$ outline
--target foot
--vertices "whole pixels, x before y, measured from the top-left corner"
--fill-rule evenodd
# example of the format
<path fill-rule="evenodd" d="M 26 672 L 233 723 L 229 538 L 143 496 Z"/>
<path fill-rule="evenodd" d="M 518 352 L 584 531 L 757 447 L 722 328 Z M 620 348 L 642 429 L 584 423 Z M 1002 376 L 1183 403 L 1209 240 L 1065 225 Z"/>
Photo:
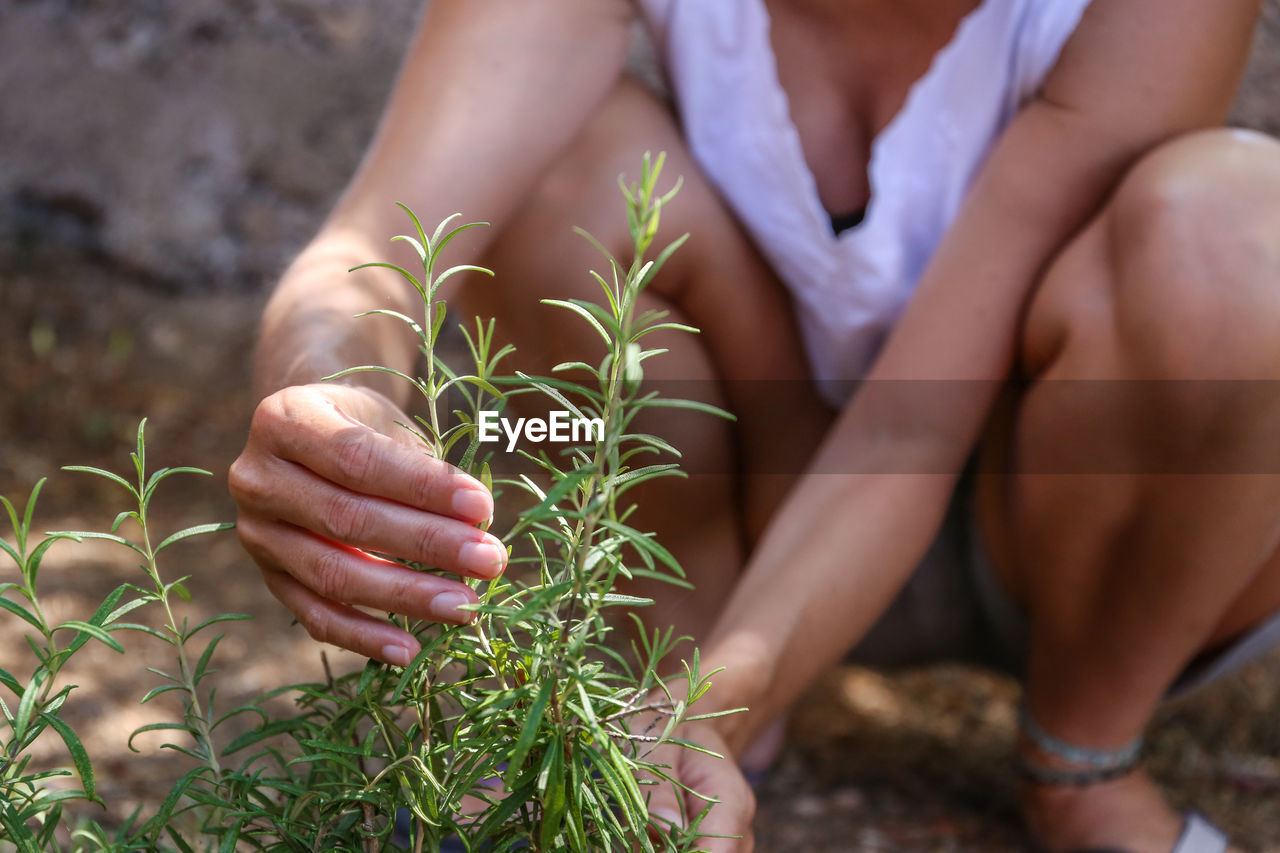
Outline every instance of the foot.
<path fill-rule="evenodd" d="M 1039 844 L 1053 853 L 1084 850 L 1119 850 L 1128 853 L 1169 853 L 1177 842 L 1185 818 L 1169 806 L 1158 787 L 1145 772 L 1139 769 L 1116 779 L 1078 787 L 1024 783 L 1022 795 L 1023 810 L 1029 831 Z M 1237 848 L 1231 847 L 1231 853 L 1241 853 Z"/>

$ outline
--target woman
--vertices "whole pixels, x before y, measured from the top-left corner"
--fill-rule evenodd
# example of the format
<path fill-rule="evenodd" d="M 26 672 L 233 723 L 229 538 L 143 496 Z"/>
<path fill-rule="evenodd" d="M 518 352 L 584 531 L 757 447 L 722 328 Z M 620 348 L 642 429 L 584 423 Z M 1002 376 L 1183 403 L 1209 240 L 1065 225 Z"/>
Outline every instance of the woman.
<path fill-rule="evenodd" d="M 688 726 L 687 737 L 738 757 L 822 670 L 846 655 L 885 664 L 981 653 L 1025 674 L 1024 808 L 1032 834 L 1049 850 L 1219 851 L 1226 843 L 1202 818 L 1175 814 L 1136 762 L 1140 732 L 1162 699 L 1194 688 L 1280 638 L 1279 482 L 1271 448 L 1280 398 L 1258 391 L 1280 371 L 1280 146 L 1260 136 L 1220 130 L 1246 55 L 1258 0 L 643 0 L 681 117 L 622 74 L 632 8 L 622 0 L 437 0 L 429 7 L 370 153 L 320 233 L 289 270 L 266 311 L 257 371 L 264 398 L 230 482 L 241 508 L 239 532 L 270 587 L 314 637 L 401 665 L 418 649 L 412 638 L 350 604 L 458 622 L 467 587 L 378 562 L 357 548 L 396 554 L 475 576 L 493 572 L 497 542 L 474 528 L 493 508 L 479 484 L 404 445 L 394 429 L 407 390 L 364 374 L 357 385 L 315 385 L 324 374 L 369 361 L 410 370 L 413 343 L 349 318 L 371 307 L 413 308 L 396 279 L 340 271 L 380 255 L 402 199 L 431 222 L 457 210 L 495 224 L 457 252 L 496 268 L 498 285 L 463 289 L 464 308 L 495 316 L 535 370 L 589 345 L 535 300 L 593 294 L 581 271 L 596 261 L 567 228 L 580 224 L 622 255 L 627 244 L 612 178 L 659 149 L 686 186 L 662 220 L 670 235 L 693 234 L 648 298 L 703 329 L 698 339 L 678 338 L 650 378 L 696 385 L 740 415 L 738 427 L 680 418 L 659 423 L 701 474 L 641 496 L 650 525 L 693 575 L 697 592 L 665 603 L 659 618 L 699 638 L 705 667 L 724 666 L 702 708 L 749 706 L 752 712 Z M 681 750 L 670 757 L 685 784 L 723 799 L 703 825 L 709 832 L 748 835 L 752 795 L 733 764 Z M 654 811 L 678 812 L 674 791 L 661 791 Z M 707 842 L 723 851 L 750 848 L 750 839 Z M 823 401 L 797 388 L 819 378 Z"/>

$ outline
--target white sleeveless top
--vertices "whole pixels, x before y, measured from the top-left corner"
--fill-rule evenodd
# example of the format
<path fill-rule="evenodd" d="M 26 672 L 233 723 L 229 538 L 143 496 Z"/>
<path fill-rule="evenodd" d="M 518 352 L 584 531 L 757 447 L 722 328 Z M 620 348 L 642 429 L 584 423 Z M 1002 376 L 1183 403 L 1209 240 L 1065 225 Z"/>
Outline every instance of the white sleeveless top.
<path fill-rule="evenodd" d="M 769 35 L 769 16 L 762 0 L 639 0 L 654 33 L 657 51 L 664 62 L 692 154 L 742 222 L 793 296 L 812 369 L 833 404 L 842 403 L 854 380 L 864 375 L 956 214 L 978 168 L 1020 106 L 1039 89 L 1090 0 L 986 0 L 963 20 L 951 42 L 936 55 L 930 68 L 913 86 L 900 112 L 873 142 L 869 166 L 870 201 L 863 223 L 836 236 L 821 202 L 778 78 Z"/>

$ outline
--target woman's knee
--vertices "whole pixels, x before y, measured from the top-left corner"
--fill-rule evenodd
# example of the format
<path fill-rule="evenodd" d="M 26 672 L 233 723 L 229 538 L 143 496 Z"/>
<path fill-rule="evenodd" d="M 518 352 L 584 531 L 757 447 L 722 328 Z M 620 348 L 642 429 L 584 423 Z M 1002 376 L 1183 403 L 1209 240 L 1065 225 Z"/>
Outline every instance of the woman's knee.
<path fill-rule="evenodd" d="M 1258 133 L 1216 129 L 1182 136 L 1148 153 L 1122 179 L 1104 211 L 1060 255 L 1048 271 L 1030 311 L 1024 337 L 1024 353 L 1031 353 L 1038 372 L 1050 371 L 1056 362 L 1068 363 L 1076 378 L 1184 379 L 1273 378 L 1280 372 L 1280 143 Z"/>
<path fill-rule="evenodd" d="M 1106 214 L 1113 322 L 1118 348 L 1133 362 L 1129 367 L 1142 379 L 1242 379 L 1275 378 L 1280 371 L 1280 143 L 1259 134 L 1221 129 L 1188 135 L 1158 148 L 1140 161 L 1120 184 Z"/>

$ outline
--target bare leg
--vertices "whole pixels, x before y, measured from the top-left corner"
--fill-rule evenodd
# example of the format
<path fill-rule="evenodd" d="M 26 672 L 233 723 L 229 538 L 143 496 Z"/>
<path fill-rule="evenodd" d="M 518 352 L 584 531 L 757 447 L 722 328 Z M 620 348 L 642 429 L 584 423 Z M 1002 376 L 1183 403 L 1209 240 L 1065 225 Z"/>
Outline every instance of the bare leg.
<path fill-rule="evenodd" d="M 1280 608 L 1280 382 L 1196 382 L 1163 380 L 1280 380 L 1280 144 L 1224 131 L 1186 136 L 1153 152 L 1130 173 L 1100 217 L 1055 261 L 1031 307 L 1024 336 L 1023 368 L 1033 381 L 1021 402 L 1001 454 L 1014 463 L 1012 478 L 985 477 L 981 505 L 989 541 L 1007 586 L 1032 617 L 1032 639 L 1027 685 L 1029 709 L 1047 731 L 1064 740 L 1095 749 L 1116 749 L 1139 735 L 1174 679 L 1197 654 L 1220 646 Z M 1031 829 L 1054 849 L 1107 846 L 1154 853 L 1170 850 L 1180 823 L 1144 773 L 1082 788 L 1028 784 L 1025 802 Z"/>
<path fill-rule="evenodd" d="M 658 247 L 687 232 L 691 237 L 645 295 L 645 308 L 659 308 L 703 330 L 697 337 L 673 332 L 646 341 L 671 351 L 646 362 L 646 380 L 670 396 L 695 397 L 732 409 L 739 419 L 734 425 L 699 413 L 666 410 L 639 427 L 665 437 L 683 452 L 690 478 L 654 481 L 632 493 L 641 508 L 634 520 L 638 528 L 655 531 L 689 573 L 696 589 L 688 593 L 662 584 L 641 584 L 635 593 L 657 598 L 661 608 L 641 613 L 651 625 L 675 624 L 678 632 L 699 638 L 710 627 L 738 576 L 750 546 L 803 465 L 802 457 L 779 463 L 776 454 L 806 452 L 816 446 L 830 415 L 807 387 L 808 372 L 785 293 L 693 163 L 667 109 L 640 86 L 628 80 L 613 93 L 566 156 L 554 167 L 497 242 L 487 261 L 497 276 L 464 289 L 466 312 L 497 317 L 499 334 L 515 344 L 520 368 L 543 373 L 558 362 L 602 355 L 600 339 L 563 311 L 537 302 L 545 297 L 600 299 L 599 289 L 585 271 L 604 269 L 602 257 L 570 227 L 585 227 L 625 264 L 631 251 L 617 175 L 635 175 L 644 151 L 667 152 L 664 182 L 684 177 L 680 196 L 663 212 Z M 787 399 L 761 392 L 762 387 L 787 394 Z"/>

